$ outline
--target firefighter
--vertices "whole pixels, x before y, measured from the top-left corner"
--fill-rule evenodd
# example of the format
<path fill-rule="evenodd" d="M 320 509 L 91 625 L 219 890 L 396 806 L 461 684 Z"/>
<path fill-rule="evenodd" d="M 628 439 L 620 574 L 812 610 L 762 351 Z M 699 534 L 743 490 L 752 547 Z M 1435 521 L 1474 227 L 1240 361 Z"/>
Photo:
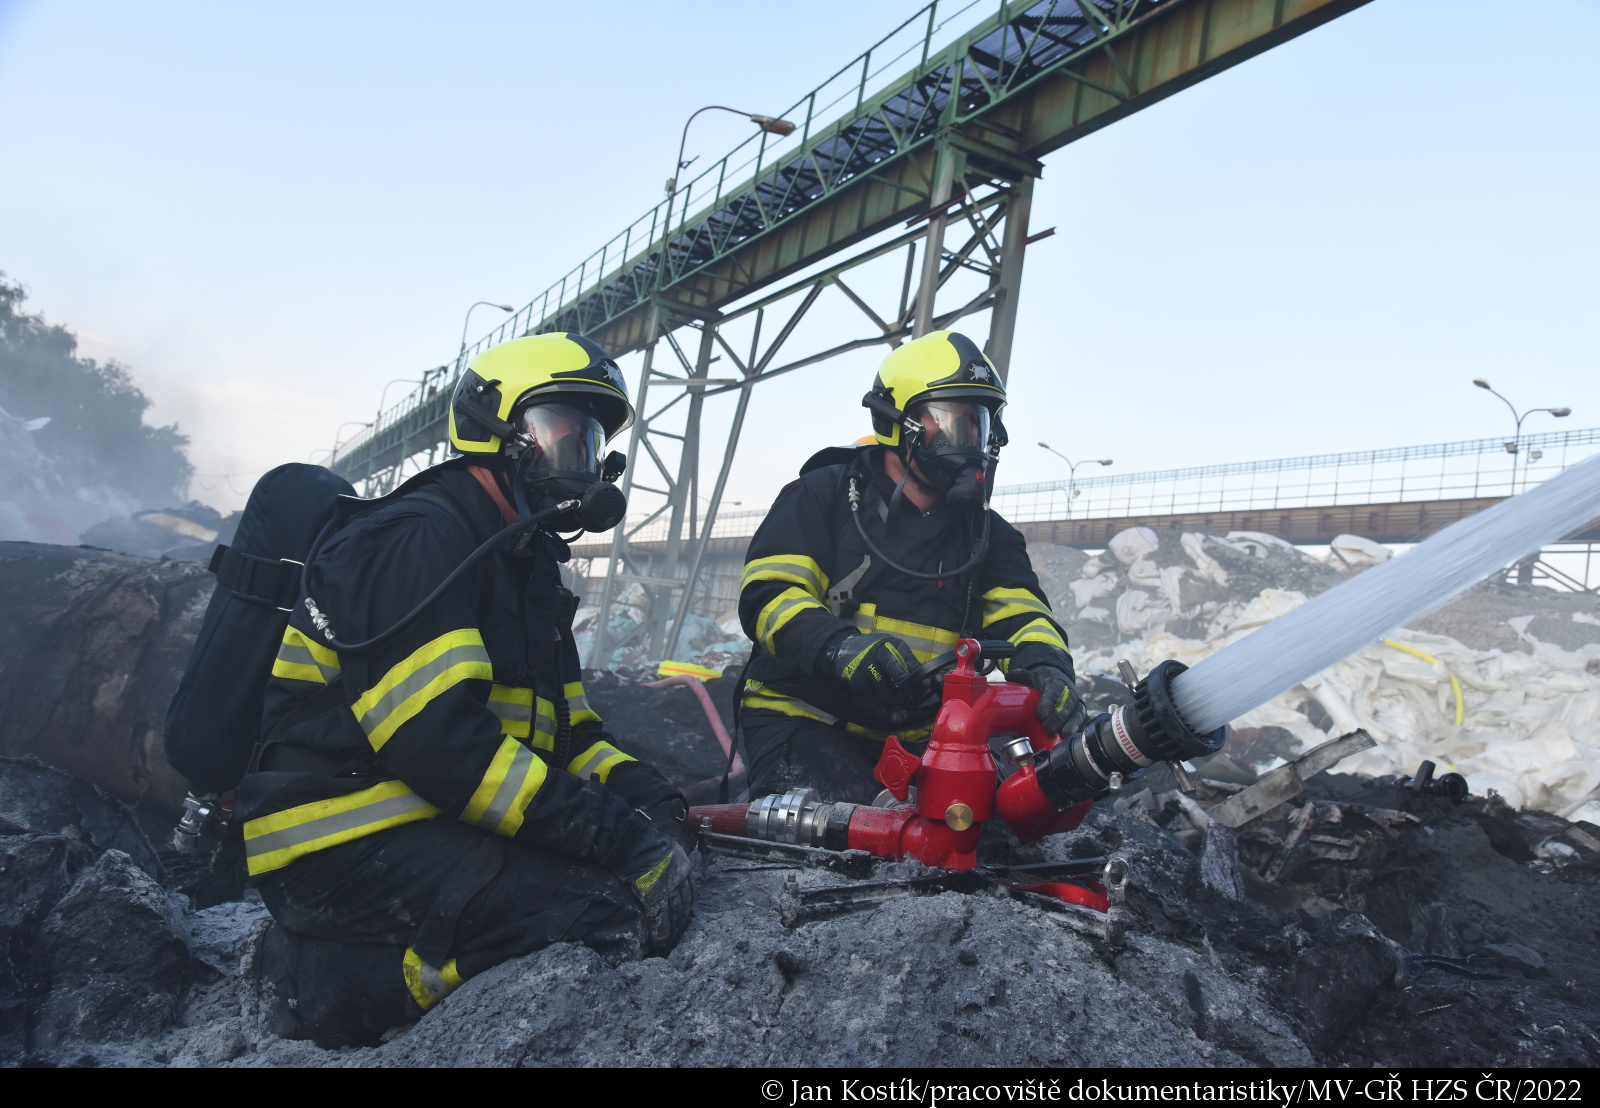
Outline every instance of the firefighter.
<path fill-rule="evenodd" d="M 967 336 L 942 330 L 902 345 L 886 357 L 863 403 L 871 412 L 874 436 L 853 448 L 834 448 L 815 455 L 780 495 L 750 543 L 741 583 L 740 618 L 754 646 L 740 705 L 752 797 L 812 786 L 825 800 L 871 803 L 881 791 L 872 774 L 885 738 L 892 733 L 918 754 L 938 707 L 935 699 L 908 679 L 918 667 L 952 648 L 959 638 L 1004 639 L 1016 644 L 1015 655 L 1002 664 L 1012 679 L 1040 690 L 1038 715 L 1049 733 L 1071 733 L 1086 719 L 1064 631 L 1047 604 L 1019 532 L 987 506 L 989 483 L 1005 435 L 999 419 L 1007 395 L 995 367 Z"/>
<path fill-rule="evenodd" d="M 614 960 L 666 952 L 686 928 L 693 896 L 683 798 L 652 768 L 615 748 L 586 699 L 570 625 L 576 600 L 562 585 L 558 565 L 569 553 L 557 532 L 614 527 L 626 507 L 614 483 L 624 459 L 603 456 L 604 444 L 634 418 L 620 371 L 599 346 L 578 334 L 547 334 L 506 342 L 476 357 L 453 394 L 449 437 L 461 456 L 430 467 L 381 500 L 348 507 L 307 562 L 304 599 L 293 611 L 272 671 L 258 765 L 237 790 L 249 872 L 277 923 L 264 958 L 266 971 L 295 1003 L 279 1010 L 287 1032 L 330 1044 L 374 1042 L 386 1029 L 414 1019 L 474 974 L 557 941 L 582 941 Z M 406 623 L 405 619 L 483 543 L 503 530 L 509 535 Z M 518 530 L 513 525 L 542 511 L 546 522 Z"/>

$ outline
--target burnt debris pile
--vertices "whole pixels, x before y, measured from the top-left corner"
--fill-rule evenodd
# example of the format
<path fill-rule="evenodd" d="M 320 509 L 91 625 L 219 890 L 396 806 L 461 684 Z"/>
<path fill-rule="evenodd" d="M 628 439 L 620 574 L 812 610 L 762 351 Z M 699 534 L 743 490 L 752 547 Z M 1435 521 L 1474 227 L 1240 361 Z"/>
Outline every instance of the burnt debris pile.
<path fill-rule="evenodd" d="M 61 1065 L 792 1064 L 1594 1065 L 1599 1062 L 1600 838 L 1583 772 L 1594 723 L 1562 708 L 1589 695 L 1593 599 L 1503 584 L 1484 585 L 1400 638 L 1440 661 L 1429 664 L 1399 651 L 1360 660 L 1370 697 L 1310 688 L 1236 727 L 1225 751 L 1177 773 L 1162 765 L 1101 802 L 1079 830 L 1030 847 L 990 834 L 982 849 L 1009 864 L 1118 855 L 1128 864 L 1129 885 L 1100 935 L 1046 904 L 993 887 L 899 898 L 838 913 L 796 914 L 793 903 L 851 878 L 781 862 L 703 855 L 696 920 L 671 957 L 612 966 L 581 946 L 560 945 L 484 973 L 378 1048 L 332 1051 L 280 1037 L 265 909 L 242 884 L 235 853 L 180 856 L 154 850 L 173 822 L 176 784 L 160 756 L 160 724 L 211 584 L 199 566 L 74 548 L 5 544 L 5 741 L 0 776 L 0 1062 Z M 1161 534 L 1153 552 L 1084 576 L 1089 559 L 1060 547 L 1037 552 L 1045 583 L 1077 634 L 1090 704 L 1106 709 L 1125 697 L 1113 659 L 1226 641 L 1288 592 L 1310 595 L 1356 571 L 1236 536 L 1225 546 Z M 730 732 L 735 678 L 659 685 L 652 669 L 588 675 L 589 696 L 625 749 L 656 762 L 699 801 L 713 801 L 728 761 L 705 705 Z M 1082 610 L 1128 608 L 1129 628 L 1156 602 L 1151 579 L 1175 584 L 1175 613 L 1095 645 Z M 1056 594 L 1104 573 L 1116 583 L 1080 605 Z M 1205 577 L 1195 547 L 1226 572 L 1227 586 Z M 873 877 L 917 877 L 914 864 L 880 865 Z M 1463 724 L 1456 726 L 1450 676 L 1461 686 Z"/>
<path fill-rule="evenodd" d="M 1600 1027 L 1589 999 L 1600 985 L 1600 828 L 1475 797 L 1458 802 L 1395 781 L 1317 772 L 1314 751 L 1275 779 L 1241 783 L 1162 772 L 1098 806 L 1080 830 L 1030 848 L 996 838 L 984 848 L 1017 861 L 1117 854 L 1130 865 L 1125 899 L 1113 912 L 1115 939 L 1091 933 L 1048 905 L 996 889 L 899 898 L 853 911 L 798 917 L 785 906 L 799 891 L 848 881 L 825 870 L 702 855 L 697 918 L 669 958 L 611 965 L 583 947 L 563 944 L 486 972 L 378 1048 L 334 1051 L 278 1037 L 265 909 L 237 885 L 208 907 L 207 887 L 174 856 L 157 857 L 119 802 L 38 764 L 0 761 L 0 943 L 0 1062 L 61 1065 L 526 1065 L 531 1064 L 760 1065 L 882 1064 L 1195 1065 L 1593 1065 L 1600 1061 Z M 619 686 L 612 694 L 670 719 L 684 690 Z M 874 877 L 914 877 L 919 866 L 882 865 Z M 685 758 L 683 772 L 699 776 L 707 765 Z"/>

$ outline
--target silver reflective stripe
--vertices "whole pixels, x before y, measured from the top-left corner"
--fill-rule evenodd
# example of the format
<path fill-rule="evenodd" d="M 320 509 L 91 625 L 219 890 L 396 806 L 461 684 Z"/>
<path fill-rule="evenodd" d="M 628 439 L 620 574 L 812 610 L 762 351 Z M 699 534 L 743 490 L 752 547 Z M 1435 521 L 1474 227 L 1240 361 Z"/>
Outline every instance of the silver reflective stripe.
<path fill-rule="evenodd" d="M 1019 615 L 1030 614 L 1052 616 L 1052 612 L 1045 604 L 1031 597 L 1012 597 L 986 600 L 984 607 L 984 624 L 995 622 L 998 613 L 1008 608 L 1016 608 L 1022 610 L 1011 612 L 1006 618 L 1012 618 Z"/>
<path fill-rule="evenodd" d="M 355 829 L 389 818 L 411 812 L 433 808 L 426 800 L 414 793 L 408 792 L 356 808 L 331 814 L 247 840 L 247 853 L 254 857 L 286 848 L 298 846 L 323 837 Z"/>
<path fill-rule="evenodd" d="M 492 699 L 487 703 L 490 709 L 502 722 L 509 723 L 516 722 L 531 723 L 533 719 L 533 705 L 529 703 L 519 703 L 501 700 Z"/>
<path fill-rule="evenodd" d="M 591 774 L 596 771 L 601 764 L 608 759 L 623 753 L 619 750 L 606 744 L 596 744 L 591 750 L 588 756 L 568 767 L 568 772 L 573 776 L 581 780 L 587 780 Z"/>
<path fill-rule="evenodd" d="M 578 695 L 566 697 L 570 712 L 575 713 L 581 711 L 586 711 L 591 710 L 586 695 Z"/>
<path fill-rule="evenodd" d="M 826 582 L 819 574 L 817 569 L 801 563 L 784 561 L 774 558 L 761 560 L 759 564 L 747 565 L 742 575 L 741 589 L 753 581 L 766 580 L 787 580 L 774 574 L 783 574 L 801 578 L 806 583 L 801 586 L 806 588 L 815 596 L 819 597 L 823 594 Z"/>
<path fill-rule="evenodd" d="M 414 695 L 426 688 L 428 684 L 454 666 L 465 663 L 478 662 L 486 666 L 492 663 L 482 643 L 465 643 L 453 647 L 418 668 L 372 705 L 360 719 L 361 725 L 369 736 L 398 708 Z"/>
<path fill-rule="evenodd" d="M 417 960 L 417 971 L 423 985 L 436 1002 L 443 999 L 455 990 L 456 986 L 449 983 L 444 979 L 439 969 L 419 958 Z"/>
<path fill-rule="evenodd" d="M 282 642 L 276 655 L 278 660 L 288 665 L 311 666 L 317 668 L 322 675 L 324 683 L 330 683 L 342 673 L 338 665 L 329 665 L 318 660 L 307 646 Z"/>
<path fill-rule="evenodd" d="M 959 636 L 953 632 L 948 632 L 948 638 L 933 638 L 905 630 L 903 622 L 886 618 L 880 622 L 876 614 L 858 612 L 855 617 L 855 626 L 863 633 L 881 632 L 901 639 L 917 653 L 920 661 L 926 661 L 953 648 Z"/>
<path fill-rule="evenodd" d="M 769 650 L 773 650 L 775 643 L 774 637 L 778 630 L 783 629 L 779 626 L 782 615 L 790 610 L 799 607 L 808 607 L 826 610 L 822 604 L 813 597 L 803 595 L 779 599 L 764 609 L 758 622 L 763 625 L 763 643 Z"/>
<path fill-rule="evenodd" d="M 502 781 L 489 805 L 481 817 L 475 821 L 478 826 L 491 830 L 498 830 L 534 767 L 536 757 L 529 748 L 519 746 Z"/>

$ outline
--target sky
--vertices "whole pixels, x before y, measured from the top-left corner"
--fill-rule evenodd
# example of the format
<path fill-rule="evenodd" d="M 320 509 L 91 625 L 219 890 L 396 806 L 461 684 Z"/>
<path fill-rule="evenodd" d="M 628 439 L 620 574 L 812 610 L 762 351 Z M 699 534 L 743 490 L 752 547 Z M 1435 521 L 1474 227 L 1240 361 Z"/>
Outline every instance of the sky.
<path fill-rule="evenodd" d="M 198 499 L 231 510 L 265 468 L 312 457 L 371 418 L 386 384 L 453 358 L 472 301 L 527 302 L 659 199 L 686 115 L 706 102 L 776 113 L 916 9 L 908 3 L 813 0 L 801 9 L 747 3 L 215 3 L 0 0 L 0 102 L 8 106 L 0 166 L 0 269 L 29 288 L 29 309 L 76 330 L 85 354 L 123 361 L 153 400 L 150 422 L 176 422 L 191 438 Z M 1513 8 L 1488 0 L 1379 0 L 1047 156 L 1032 225 L 1059 231 L 1028 250 L 1017 332 L 1001 483 L 1063 478 L 1065 467 L 1034 444 L 1043 439 L 1075 458 L 1113 456 L 1118 472 L 1508 435 L 1507 410 L 1470 381 L 1484 376 L 1521 406 L 1571 406 L 1570 420 L 1531 416 L 1527 430 L 1600 426 L 1600 215 L 1595 204 L 1600 173 L 1600 0 L 1546 0 L 1529 24 L 1511 24 Z M 745 508 L 765 504 L 815 448 L 865 433 L 864 393 L 882 348 L 789 375 L 757 389 L 727 497 Z M 712 112 L 695 121 L 688 150 L 709 162 L 746 136 L 748 122 Z M 818 338 L 859 334 L 846 310 L 826 309 L 812 322 Z M 714 465 L 730 403 L 708 406 L 706 465 Z M 499 313 L 477 309 L 473 337 Z"/>

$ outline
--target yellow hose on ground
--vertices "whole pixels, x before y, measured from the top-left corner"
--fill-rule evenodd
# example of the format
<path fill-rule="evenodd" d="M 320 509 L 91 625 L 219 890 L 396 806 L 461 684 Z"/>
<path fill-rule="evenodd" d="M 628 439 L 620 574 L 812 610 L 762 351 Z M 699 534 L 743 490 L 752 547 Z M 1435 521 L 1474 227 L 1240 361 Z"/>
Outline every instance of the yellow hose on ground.
<path fill-rule="evenodd" d="M 1461 689 L 1458 679 L 1451 673 L 1450 680 L 1455 702 L 1455 726 L 1461 726 L 1464 721 L 1464 703 Z M 1440 664 L 1438 659 L 1419 650 L 1390 639 L 1384 639 L 1382 643 L 1412 655 L 1430 664 Z"/>

